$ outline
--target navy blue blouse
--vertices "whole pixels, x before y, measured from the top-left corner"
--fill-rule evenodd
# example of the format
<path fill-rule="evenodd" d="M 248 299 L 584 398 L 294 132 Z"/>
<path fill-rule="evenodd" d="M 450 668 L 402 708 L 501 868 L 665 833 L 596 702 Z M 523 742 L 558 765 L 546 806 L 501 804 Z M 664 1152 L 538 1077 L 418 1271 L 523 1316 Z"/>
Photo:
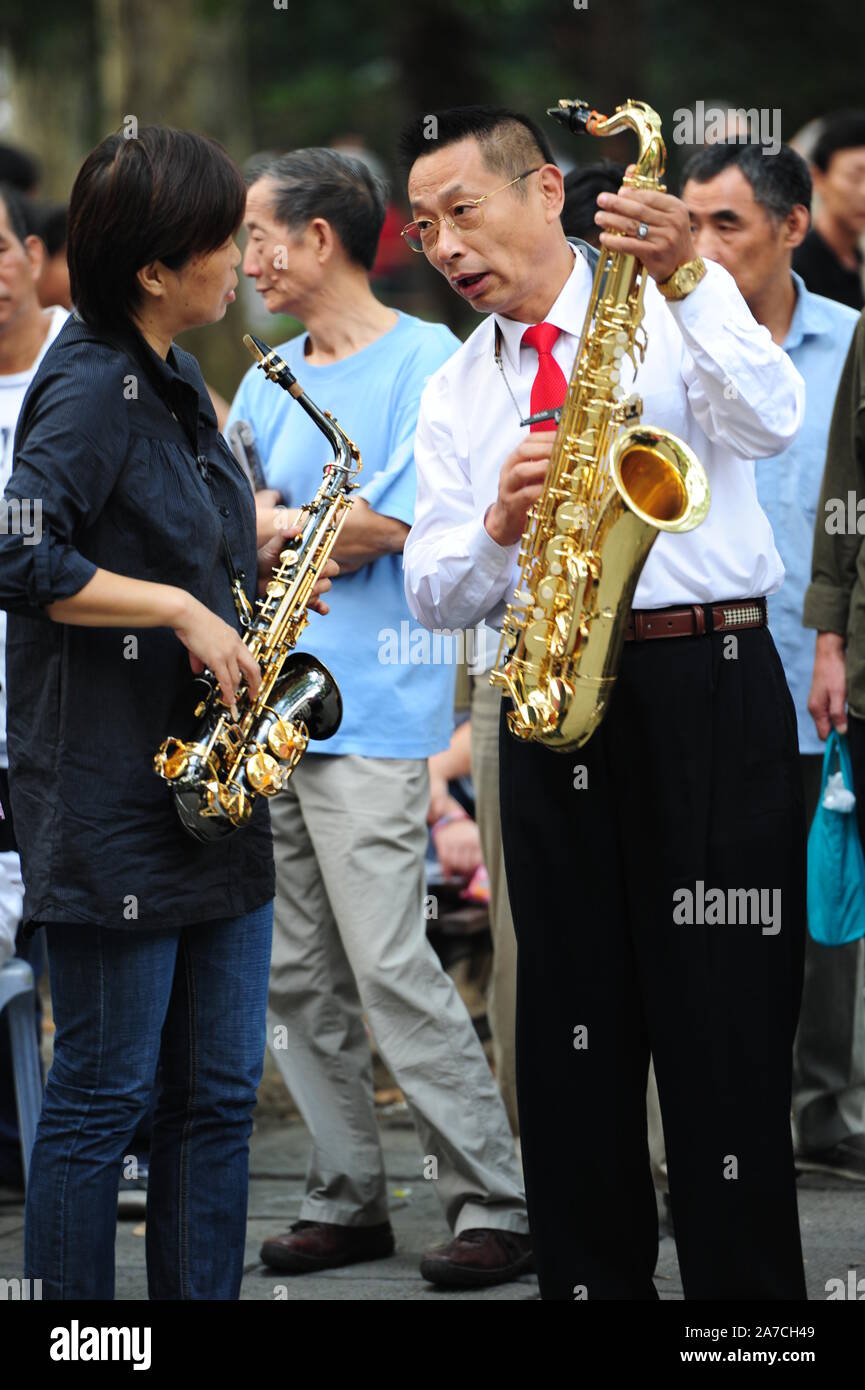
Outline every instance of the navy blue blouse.
<path fill-rule="evenodd" d="M 8 746 L 12 805 L 25 885 L 24 921 L 30 928 L 44 922 L 96 923 L 125 929 L 171 927 L 245 913 L 271 900 L 275 889 L 268 809 L 259 797 L 249 825 L 217 844 L 200 844 L 181 829 L 168 787 L 153 773 L 153 753 L 174 728 L 191 676 L 187 651 L 170 628 L 91 628 L 51 622 L 44 606 L 79 592 L 99 567 L 130 577 L 179 586 L 239 629 L 224 551 L 223 529 L 249 599 L 255 599 L 257 563 L 254 501 L 248 483 L 221 435 L 196 360 L 175 347 L 163 361 L 132 327 L 108 340 L 74 314 L 51 345 L 27 393 L 16 433 L 14 467 L 4 496 L 41 505 L 41 538 L 0 533 L 0 605 L 9 613 L 7 641 Z M 208 461 L 210 487 L 201 476 L 195 457 Z"/>

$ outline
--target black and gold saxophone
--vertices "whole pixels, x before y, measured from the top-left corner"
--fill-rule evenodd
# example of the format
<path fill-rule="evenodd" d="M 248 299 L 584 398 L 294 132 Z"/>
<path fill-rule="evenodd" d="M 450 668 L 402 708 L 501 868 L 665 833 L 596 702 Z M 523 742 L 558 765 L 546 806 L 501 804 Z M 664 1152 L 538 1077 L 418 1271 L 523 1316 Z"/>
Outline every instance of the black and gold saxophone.
<path fill-rule="evenodd" d="M 154 757 L 154 771 L 169 784 L 180 820 L 187 831 L 202 842 L 220 840 L 248 822 L 257 796 L 273 797 L 282 791 L 310 741 L 332 737 L 342 720 L 342 703 L 338 686 L 327 668 L 312 655 L 292 651 L 308 622 L 307 605 L 351 506 L 350 492 L 361 466 L 359 450 L 328 412 L 321 411 L 310 401 L 285 363 L 263 341 L 246 334 L 244 341 L 269 379 L 289 392 L 327 438 L 334 452 L 315 498 L 302 512 L 307 518 L 300 533 L 286 542 L 265 593 L 256 605 L 243 639 L 261 669 L 261 685 L 253 699 L 244 680 L 235 700 L 237 719 L 220 700 L 215 676 L 207 669 L 193 682 L 197 691 L 190 702 L 194 726 L 189 738 L 167 737 Z"/>

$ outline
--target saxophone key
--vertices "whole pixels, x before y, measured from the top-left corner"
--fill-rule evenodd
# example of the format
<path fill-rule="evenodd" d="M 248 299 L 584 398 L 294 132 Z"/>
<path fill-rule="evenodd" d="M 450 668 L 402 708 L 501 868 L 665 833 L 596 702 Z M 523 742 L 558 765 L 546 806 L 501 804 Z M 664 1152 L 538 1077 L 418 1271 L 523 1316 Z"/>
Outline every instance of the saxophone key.
<path fill-rule="evenodd" d="M 585 524 L 587 513 L 585 505 L 574 501 L 566 501 L 559 505 L 555 514 L 555 523 L 559 532 L 567 534 L 574 534 Z"/>
<path fill-rule="evenodd" d="M 267 736 L 268 746 L 279 760 L 288 760 L 295 753 L 301 754 L 305 751 L 308 741 L 308 734 L 303 726 L 298 726 L 286 720 L 276 719 L 270 729 Z"/>
<path fill-rule="evenodd" d="M 535 619 L 526 629 L 524 641 L 527 654 L 533 659 L 543 658 L 546 654 L 555 631 L 554 624 L 548 620 L 539 620 Z"/>
<path fill-rule="evenodd" d="M 217 782 L 212 782 L 207 784 L 207 802 L 217 814 L 217 807 L 223 811 L 234 825 L 239 826 L 244 824 L 249 818 L 252 808 L 250 800 L 241 788 L 233 784 L 224 784 Z"/>
<path fill-rule="evenodd" d="M 559 533 L 551 538 L 547 543 L 544 550 L 544 559 L 547 565 L 549 573 L 555 576 L 562 574 L 567 563 L 574 551 L 574 544 L 570 536 Z"/>
<path fill-rule="evenodd" d="M 189 764 L 189 752 L 186 744 L 174 738 L 168 738 L 161 746 L 154 758 L 154 770 L 167 781 L 173 781 L 183 776 Z"/>
<path fill-rule="evenodd" d="M 547 615 L 560 606 L 566 606 L 568 602 L 568 587 L 563 578 L 559 576 L 548 575 L 543 577 L 538 587 L 538 597 L 541 607 L 535 609 L 534 616 L 538 618 Z"/>
<path fill-rule="evenodd" d="M 256 793 L 266 796 L 276 796 L 284 787 L 283 770 L 277 760 L 269 754 L 259 751 L 248 758 L 245 765 L 246 776 L 251 786 Z"/>

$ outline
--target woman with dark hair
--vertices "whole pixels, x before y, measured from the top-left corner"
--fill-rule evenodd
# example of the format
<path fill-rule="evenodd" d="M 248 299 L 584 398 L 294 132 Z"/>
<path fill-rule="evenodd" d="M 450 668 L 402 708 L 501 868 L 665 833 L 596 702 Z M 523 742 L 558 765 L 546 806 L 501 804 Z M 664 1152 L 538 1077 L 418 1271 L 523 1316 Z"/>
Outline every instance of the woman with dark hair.
<path fill-rule="evenodd" d="M 0 604 L 9 612 L 7 658 L 10 785 L 26 890 L 23 919 L 28 930 L 46 929 L 56 1036 L 26 1192 L 26 1268 L 49 1299 L 111 1299 L 114 1292 L 114 1244 L 120 1164 L 160 1072 L 151 1148 L 146 1240 L 151 1299 L 231 1299 L 239 1296 L 244 1251 L 251 1116 L 263 1062 L 274 883 L 268 812 L 261 798 L 248 825 L 220 844 L 201 844 L 183 832 L 167 788 L 153 773 L 153 758 L 194 671 L 211 668 L 229 705 L 243 678 L 257 691 L 260 672 L 240 638 L 233 579 L 254 599 L 258 564 L 253 496 L 220 434 L 196 360 L 172 345 L 178 332 L 221 319 L 234 295 L 245 190 L 241 173 L 217 143 L 187 132 L 150 126 L 133 138 L 109 136 L 85 160 L 70 196 L 68 255 L 75 311 L 46 355 L 22 408 L 6 508 L 31 506 L 40 520 L 34 535 L 0 534 Z"/>

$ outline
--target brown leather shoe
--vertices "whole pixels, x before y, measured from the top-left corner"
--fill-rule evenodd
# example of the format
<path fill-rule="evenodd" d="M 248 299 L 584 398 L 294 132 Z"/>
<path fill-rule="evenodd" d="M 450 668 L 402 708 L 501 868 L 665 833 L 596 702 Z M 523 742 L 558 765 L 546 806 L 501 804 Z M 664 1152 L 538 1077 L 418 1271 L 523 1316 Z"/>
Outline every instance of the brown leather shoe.
<path fill-rule="evenodd" d="M 344 1266 L 349 1264 L 387 1257 L 394 1252 L 395 1244 L 392 1228 L 389 1222 L 373 1226 L 349 1227 L 328 1223 L 299 1220 L 293 1224 L 288 1232 L 265 1240 L 260 1251 L 260 1258 L 264 1264 L 284 1272 L 297 1274 Z"/>
<path fill-rule="evenodd" d="M 509 1281 L 535 1269 L 530 1235 L 497 1228 L 477 1228 L 464 1231 L 448 1244 L 436 1247 L 425 1253 L 421 1260 L 420 1271 L 425 1279 L 440 1286 L 463 1287 L 482 1287 Z"/>

